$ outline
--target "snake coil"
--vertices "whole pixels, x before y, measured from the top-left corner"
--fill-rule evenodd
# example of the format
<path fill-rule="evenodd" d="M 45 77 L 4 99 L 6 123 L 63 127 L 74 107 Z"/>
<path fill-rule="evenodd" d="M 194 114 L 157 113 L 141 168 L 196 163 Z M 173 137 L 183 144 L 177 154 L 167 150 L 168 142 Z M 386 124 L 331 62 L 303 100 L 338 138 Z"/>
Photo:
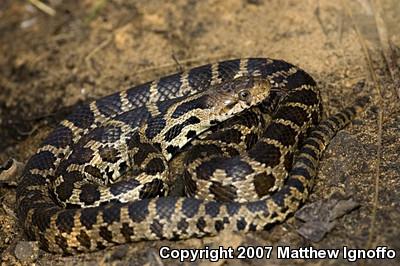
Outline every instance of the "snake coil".
<path fill-rule="evenodd" d="M 29 238 L 38 240 L 42 248 L 51 252 L 70 254 L 97 250 L 112 245 L 141 240 L 168 239 L 182 239 L 217 234 L 220 230 L 245 231 L 262 230 L 275 223 L 283 221 L 306 200 L 313 184 L 321 154 L 335 133 L 345 126 L 366 103 L 364 99 L 321 122 L 322 107 L 319 92 L 314 81 L 306 72 L 284 61 L 265 58 L 233 59 L 202 66 L 155 80 L 111 95 L 79 107 L 52 131 L 26 165 L 17 190 L 17 208 L 18 216 Z M 169 164 L 181 155 L 185 164 L 181 171 L 186 196 L 169 194 L 170 187 Z"/>

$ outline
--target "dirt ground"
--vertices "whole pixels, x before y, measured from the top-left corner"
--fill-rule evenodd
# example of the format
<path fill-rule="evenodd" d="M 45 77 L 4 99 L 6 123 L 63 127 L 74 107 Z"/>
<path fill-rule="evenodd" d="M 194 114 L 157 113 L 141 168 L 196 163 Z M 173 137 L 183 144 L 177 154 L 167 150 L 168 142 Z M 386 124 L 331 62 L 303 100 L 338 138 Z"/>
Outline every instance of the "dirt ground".
<path fill-rule="evenodd" d="M 358 207 L 344 212 L 333 222 L 316 224 L 329 227 L 321 241 L 314 237 L 318 230 L 306 226 L 295 216 L 265 232 L 239 235 L 225 234 L 215 237 L 174 242 L 170 241 L 150 241 L 119 246 L 95 253 L 66 257 L 52 255 L 38 249 L 37 243 L 27 241 L 14 213 L 16 180 L 0 180 L 0 252 L 2 264 L 74 265 L 78 263 L 89 265 L 105 264 L 122 265 L 177 265 L 180 261 L 159 259 L 158 251 L 161 246 L 177 248 L 194 248 L 247 245 L 328 248 L 372 248 L 386 246 L 397 251 L 397 259 L 386 261 L 390 266 L 400 262 L 400 140 L 400 74 L 400 0 L 373 0 L 345 1 L 250 0 L 208 1 L 182 0 L 171 1 L 151 0 L 144 1 L 100 0 L 66 1 L 56 0 L 41 1 L 3 0 L 0 4 L 0 164 L 11 158 L 23 163 L 33 154 L 40 143 L 50 131 L 76 105 L 161 76 L 195 66 L 224 59 L 247 57 L 267 57 L 283 59 L 301 67 L 311 74 L 318 83 L 323 97 L 325 113 L 329 115 L 349 104 L 358 96 L 370 95 L 373 100 L 361 115 L 349 126 L 338 134 L 329 146 L 322 160 L 315 188 L 306 206 L 313 211 L 307 217 L 323 217 L 337 202 Z M 271 260 L 219 260 L 216 265 L 265 265 L 321 264 L 338 265 L 348 263 L 347 259 L 333 260 L 278 260 L 274 251 Z M 358 260 L 358 264 L 374 264 L 378 261 Z M 200 260 L 195 264 L 206 265 L 209 260 Z"/>

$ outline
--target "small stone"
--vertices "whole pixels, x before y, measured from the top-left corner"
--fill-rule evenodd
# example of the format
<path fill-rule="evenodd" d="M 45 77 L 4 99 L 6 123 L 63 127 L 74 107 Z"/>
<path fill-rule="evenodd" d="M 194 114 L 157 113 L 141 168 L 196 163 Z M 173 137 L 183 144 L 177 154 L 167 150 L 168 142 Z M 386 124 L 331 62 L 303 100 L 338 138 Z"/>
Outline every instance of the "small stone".
<path fill-rule="evenodd" d="M 15 248 L 14 252 L 17 259 L 23 262 L 33 262 L 37 260 L 38 258 L 39 253 L 39 249 L 38 242 L 36 241 L 21 241 L 19 242 L 18 242 Z"/>
<path fill-rule="evenodd" d="M 308 204 L 295 213 L 295 217 L 300 220 L 305 222 L 301 227 L 297 229 L 297 232 L 305 238 L 314 242 L 318 242 L 322 240 L 326 234 L 334 228 L 336 224 L 335 220 L 350 212 L 359 206 L 360 204 L 351 199 L 347 199 L 343 196 L 334 194 L 327 200 L 323 200 Z"/>

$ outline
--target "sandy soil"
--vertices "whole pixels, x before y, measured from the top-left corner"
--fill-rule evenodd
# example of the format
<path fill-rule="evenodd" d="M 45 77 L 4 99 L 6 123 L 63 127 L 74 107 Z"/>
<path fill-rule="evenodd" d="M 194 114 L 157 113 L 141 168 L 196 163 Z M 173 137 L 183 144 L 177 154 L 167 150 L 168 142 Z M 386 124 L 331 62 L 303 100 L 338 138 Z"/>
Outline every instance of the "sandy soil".
<path fill-rule="evenodd" d="M 0 251 L 2 264 L 74 265 L 78 263 L 128 265 L 176 265 L 177 261 L 159 259 L 158 249 L 164 245 L 176 248 L 201 248 L 205 246 L 271 245 L 310 246 L 317 248 L 372 248 L 385 245 L 400 252 L 400 158 L 399 56 L 400 38 L 400 0 L 364 1 L 237 0 L 224 1 L 210 0 L 205 1 L 183 0 L 172 1 L 150 0 L 144 1 L 98 0 L 70 1 L 52 0 L 44 1 L 45 6 L 41 9 L 34 5 L 37 1 L 2 0 L 0 7 L 0 164 L 12 158 L 23 163 L 33 154 L 40 142 L 75 105 L 179 70 L 224 59 L 252 56 L 281 58 L 300 66 L 310 73 L 318 82 L 322 93 L 326 114 L 331 114 L 348 104 L 358 96 L 368 95 L 372 97 L 372 102 L 353 124 L 340 132 L 330 145 L 322 161 L 315 188 L 307 206 L 314 209 L 312 217 L 319 217 L 336 202 L 356 201 L 359 207 L 335 220 L 335 224 L 321 241 L 315 241 L 302 237 L 298 232 L 304 229 L 302 222 L 294 217 L 268 231 L 255 234 L 236 235 L 226 234 L 210 238 L 173 242 L 166 241 L 144 242 L 120 246 L 95 253 L 69 257 L 49 254 L 37 249 L 37 242 L 27 242 L 15 216 L 15 180 L 0 181 Z M 267 260 L 220 260 L 217 265 L 263 265 Z M 319 262 L 303 260 L 277 260 L 275 255 L 269 262 L 276 265 L 314 264 Z M 335 266 L 343 264 L 346 260 L 320 261 Z M 205 260 L 195 262 L 201 266 L 209 261 Z M 376 261 L 358 261 L 375 265 Z M 400 261 L 386 261 L 393 266 Z"/>

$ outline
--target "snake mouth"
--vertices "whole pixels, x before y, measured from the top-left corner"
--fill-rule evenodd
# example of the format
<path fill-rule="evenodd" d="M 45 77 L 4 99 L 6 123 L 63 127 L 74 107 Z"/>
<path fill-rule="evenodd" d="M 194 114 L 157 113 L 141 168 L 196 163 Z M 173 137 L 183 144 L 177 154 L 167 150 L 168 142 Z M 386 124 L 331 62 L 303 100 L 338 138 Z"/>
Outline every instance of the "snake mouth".
<path fill-rule="evenodd" d="M 228 111 L 234 109 L 236 105 L 237 105 L 239 101 L 235 101 L 227 100 L 224 103 L 224 107 L 222 111 L 222 113 L 226 112 L 230 112 Z"/>

